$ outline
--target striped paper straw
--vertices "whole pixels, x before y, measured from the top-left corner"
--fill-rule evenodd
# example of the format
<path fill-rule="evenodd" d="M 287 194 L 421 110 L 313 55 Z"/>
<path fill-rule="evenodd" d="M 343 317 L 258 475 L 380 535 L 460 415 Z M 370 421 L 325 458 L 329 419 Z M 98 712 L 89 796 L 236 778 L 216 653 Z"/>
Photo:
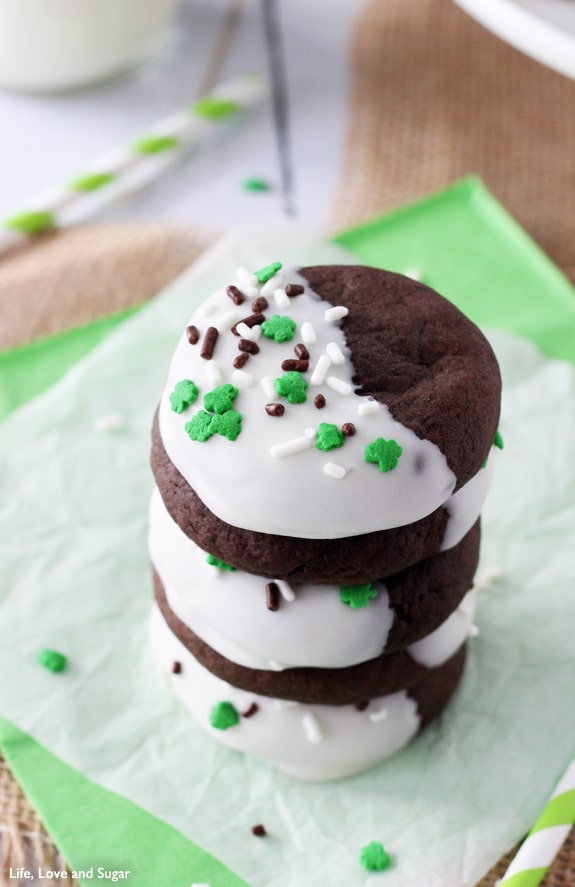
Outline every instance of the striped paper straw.
<path fill-rule="evenodd" d="M 512 861 L 503 878 L 499 883 L 499 887 L 537 887 L 544 877 L 575 822 L 575 759 L 557 786 L 540 816 Z"/>
<path fill-rule="evenodd" d="M 130 144 L 101 158 L 81 174 L 62 186 L 52 188 L 29 203 L 27 208 L 0 223 L 0 252 L 22 243 L 33 237 L 82 220 L 104 205 L 149 181 L 158 177 L 162 171 L 225 122 L 253 106 L 263 98 L 266 90 L 263 80 L 256 74 L 249 73 L 221 85 L 208 95 L 159 122 L 145 134 Z"/>

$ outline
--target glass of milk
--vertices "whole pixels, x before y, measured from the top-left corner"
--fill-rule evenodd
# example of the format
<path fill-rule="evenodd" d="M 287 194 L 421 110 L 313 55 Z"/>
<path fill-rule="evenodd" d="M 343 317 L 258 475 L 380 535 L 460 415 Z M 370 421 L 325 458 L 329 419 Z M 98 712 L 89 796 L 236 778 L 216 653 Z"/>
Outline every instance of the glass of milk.
<path fill-rule="evenodd" d="M 0 87 L 33 92 L 53 92 L 71 90 L 92 84 L 134 67 L 157 49 L 174 14 L 177 0 L 0 0 Z"/>

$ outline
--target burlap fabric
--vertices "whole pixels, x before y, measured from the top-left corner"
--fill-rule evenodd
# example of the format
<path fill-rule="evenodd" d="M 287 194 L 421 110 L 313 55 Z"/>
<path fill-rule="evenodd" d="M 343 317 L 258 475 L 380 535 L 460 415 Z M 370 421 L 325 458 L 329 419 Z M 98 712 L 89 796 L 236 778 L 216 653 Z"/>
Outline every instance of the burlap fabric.
<path fill-rule="evenodd" d="M 347 227 L 420 196 L 469 172 L 478 173 L 557 263 L 575 280 L 571 194 L 575 176 L 575 84 L 527 59 L 479 27 L 448 0 L 369 0 L 360 10 L 352 48 L 352 79 L 348 129 L 338 188 L 325 225 L 327 232 Z M 46 238 L 33 247 L 0 260 L 0 348 L 10 347 L 146 300 L 179 273 L 214 239 L 213 233 L 167 225 L 142 226 L 97 225 Z M 0 842 L 5 868 L 22 866 L 25 860 L 60 869 L 62 861 L 32 808 L 0 760 Z M 574 831 L 542 884 L 546 887 L 575 887 L 575 836 Z M 504 859 L 477 886 L 493 887 L 507 866 Z"/>

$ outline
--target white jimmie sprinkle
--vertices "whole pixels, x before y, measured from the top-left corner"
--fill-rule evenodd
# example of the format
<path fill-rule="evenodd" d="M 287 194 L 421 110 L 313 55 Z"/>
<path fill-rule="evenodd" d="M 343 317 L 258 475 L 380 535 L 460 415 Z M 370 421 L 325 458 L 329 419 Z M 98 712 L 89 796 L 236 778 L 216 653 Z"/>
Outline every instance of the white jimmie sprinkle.
<path fill-rule="evenodd" d="M 241 389 L 245 389 L 251 387 L 254 381 L 253 376 L 249 373 L 243 370 L 239 369 L 235 369 L 232 374 L 232 380 L 237 387 Z"/>
<path fill-rule="evenodd" d="M 279 589 L 281 595 L 286 602 L 291 602 L 295 601 L 295 594 L 291 586 L 287 581 L 280 579 L 274 579 L 275 582 Z"/>
<path fill-rule="evenodd" d="M 342 306 L 333 306 L 325 311 L 324 314 L 325 320 L 330 323 L 334 323 L 343 318 L 346 317 L 349 312 L 349 308 Z"/>
<path fill-rule="evenodd" d="M 368 715 L 369 720 L 375 723 L 379 723 L 386 719 L 388 714 L 387 710 L 383 707 L 376 710 L 370 712 Z"/>
<path fill-rule="evenodd" d="M 342 479 L 347 473 L 346 469 L 342 466 L 332 462 L 328 462 L 324 464 L 324 473 L 334 478 L 338 479 Z"/>
<path fill-rule="evenodd" d="M 326 351 L 331 360 L 334 365 L 342 365 L 345 361 L 345 357 L 339 346 L 336 342 L 330 342 L 326 347 Z"/>
<path fill-rule="evenodd" d="M 308 712 L 302 718 L 302 722 L 306 738 L 311 744 L 320 744 L 324 738 L 317 720 L 313 714 Z"/>
<path fill-rule="evenodd" d="M 277 288 L 274 292 L 274 299 L 276 303 L 279 308 L 287 308 L 290 304 L 290 300 L 287 294 L 283 288 Z"/>
<path fill-rule="evenodd" d="M 352 386 L 348 383 L 334 376 L 329 376 L 327 379 L 327 385 L 335 391 L 340 394 L 345 395 L 350 395 L 352 392 Z"/>
<path fill-rule="evenodd" d="M 311 446 L 311 438 L 305 436 L 301 436 L 273 446 L 269 450 L 273 458 L 281 458 L 298 453 L 307 449 Z"/>
<path fill-rule="evenodd" d="M 208 383 L 211 386 L 216 386 L 222 383 L 222 374 L 220 365 L 213 359 L 206 362 L 205 370 Z"/>
<path fill-rule="evenodd" d="M 264 296 L 270 296 L 275 293 L 273 292 L 280 287 L 283 281 L 283 275 L 279 271 L 267 281 L 264 284 L 261 289 L 261 294 Z"/>
<path fill-rule="evenodd" d="M 480 634 L 480 630 L 478 626 L 475 624 L 471 624 L 468 631 L 468 636 L 471 637 L 476 637 Z"/>
<path fill-rule="evenodd" d="M 276 393 L 273 380 L 272 381 L 271 377 L 266 376 L 261 379 L 260 383 L 265 393 L 268 398 L 272 398 L 276 396 Z"/>
<path fill-rule="evenodd" d="M 274 708 L 279 711 L 286 710 L 293 708 L 299 705 L 298 701 L 279 699 L 275 699 L 273 702 Z"/>
<path fill-rule="evenodd" d="M 95 425 L 96 431 L 104 433 L 117 431 L 123 429 L 125 426 L 124 418 L 120 414 L 113 413 L 101 416 L 96 420 Z"/>
<path fill-rule="evenodd" d="M 197 311 L 197 316 L 206 318 L 211 316 L 219 310 L 219 306 L 210 300 L 205 302 L 201 305 L 199 307 Z"/>
<path fill-rule="evenodd" d="M 272 670 L 277 671 L 283 671 L 286 667 L 281 663 L 276 660 L 272 660 L 270 659 L 269 661 L 269 665 Z"/>
<path fill-rule="evenodd" d="M 261 326 L 257 324 L 251 327 L 244 323 L 237 323 L 236 329 L 240 337 L 256 342 L 260 339 L 262 333 Z"/>
<path fill-rule="evenodd" d="M 359 404 L 357 410 L 358 414 L 362 416 L 373 415 L 377 413 L 379 409 L 377 401 L 373 400 L 366 400 Z"/>
<path fill-rule="evenodd" d="M 301 333 L 304 344 L 309 345 L 314 345 L 317 340 L 316 332 L 311 322 L 307 321 L 302 324 L 301 329 Z"/>
<path fill-rule="evenodd" d="M 321 385 L 325 380 L 328 371 L 331 365 L 331 358 L 326 354 L 322 354 L 319 358 L 310 378 L 311 385 Z"/>
<path fill-rule="evenodd" d="M 315 438 L 316 434 L 317 433 L 315 428 L 311 427 L 304 429 L 304 436 L 305 436 L 311 439 Z"/>

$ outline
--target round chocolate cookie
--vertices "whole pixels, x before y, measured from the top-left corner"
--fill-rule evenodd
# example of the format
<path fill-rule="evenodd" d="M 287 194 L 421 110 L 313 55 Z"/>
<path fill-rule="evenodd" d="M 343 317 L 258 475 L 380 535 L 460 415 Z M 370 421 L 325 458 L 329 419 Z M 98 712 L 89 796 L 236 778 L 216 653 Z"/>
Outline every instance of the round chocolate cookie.
<path fill-rule="evenodd" d="M 238 664 L 222 656 L 200 638 L 170 609 L 162 582 L 154 570 L 153 576 L 156 603 L 169 628 L 188 651 L 210 672 L 233 686 L 265 696 L 296 701 L 301 703 L 339 706 L 359 702 L 410 689 L 426 678 L 434 669 L 420 663 L 406 650 L 397 651 L 356 665 L 343 668 L 290 668 L 279 671 L 249 668 Z"/>

